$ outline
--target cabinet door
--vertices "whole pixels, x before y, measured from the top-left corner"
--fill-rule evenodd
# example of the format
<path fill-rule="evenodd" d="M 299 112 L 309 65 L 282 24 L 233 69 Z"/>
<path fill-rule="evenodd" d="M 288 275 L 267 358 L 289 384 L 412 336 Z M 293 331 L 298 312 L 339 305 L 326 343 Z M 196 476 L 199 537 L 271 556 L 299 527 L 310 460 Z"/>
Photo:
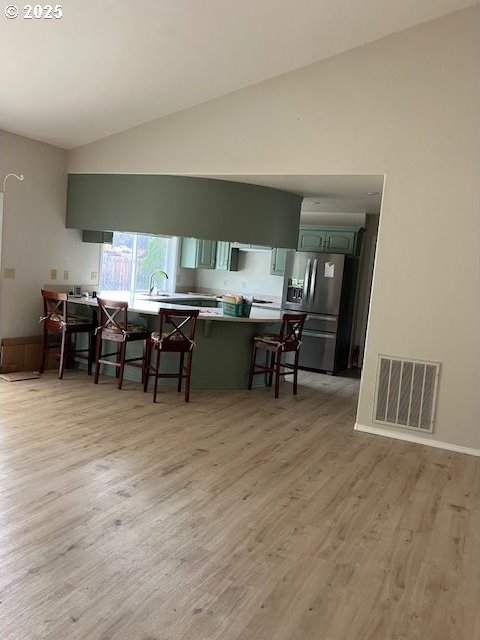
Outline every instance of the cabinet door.
<path fill-rule="evenodd" d="M 216 257 L 216 264 L 215 268 L 218 270 L 228 271 L 228 257 L 230 249 L 230 243 L 221 241 L 217 242 Z"/>
<path fill-rule="evenodd" d="M 354 231 L 346 230 L 338 230 L 334 231 L 327 231 L 326 244 L 325 251 L 333 253 L 348 254 L 354 254 L 355 250 L 355 242 L 356 234 Z"/>
<path fill-rule="evenodd" d="M 216 241 L 206 240 L 197 240 L 198 244 L 197 263 L 197 268 L 211 269 L 215 269 L 216 253 Z"/>
<path fill-rule="evenodd" d="M 232 243 L 229 242 L 217 241 L 216 258 L 216 264 L 215 266 L 216 270 L 229 271 L 238 271 L 239 249 L 232 247 Z"/>
<path fill-rule="evenodd" d="M 314 251 L 319 252 L 325 250 L 326 238 L 327 233 L 326 230 L 304 227 L 300 227 L 298 249 L 300 251 Z"/>
<path fill-rule="evenodd" d="M 181 251 L 181 256 L 180 263 L 182 267 L 187 268 L 197 268 L 198 245 L 199 241 L 193 238 L 182 238 Z"/>
<path fill-rule="evenodd" d="M 272 249 L 271 261 L 270 274 L 283 276 L 285 273 L 285 268 L 287 252 L 287 249 L 279 248 Z"/>

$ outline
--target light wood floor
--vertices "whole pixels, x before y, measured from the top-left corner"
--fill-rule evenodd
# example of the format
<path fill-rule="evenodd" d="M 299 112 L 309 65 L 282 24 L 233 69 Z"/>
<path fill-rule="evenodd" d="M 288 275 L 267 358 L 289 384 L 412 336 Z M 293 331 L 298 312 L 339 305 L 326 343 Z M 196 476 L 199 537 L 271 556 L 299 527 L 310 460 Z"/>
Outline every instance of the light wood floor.
<path fill-rule="evenodd" d="M 0 441 L 0 640 L 470 640 L 476 638 L 475 621 L 477 578 L 474 555 L 479 462 L 473 457 L 353 432 L 358 380 L 304 375 L 296 400 L 285 383 L 279 402 L 265 389 L 237 392 L 194 392 L 188 406 L 172 391 L 163 392 L 157 405 L 132 382 L 119 392 L 108 378 L 95 387 L 83 372 L 68 372 L 63 382 L 50 373 L 39 380 L 3 384 Z"/>

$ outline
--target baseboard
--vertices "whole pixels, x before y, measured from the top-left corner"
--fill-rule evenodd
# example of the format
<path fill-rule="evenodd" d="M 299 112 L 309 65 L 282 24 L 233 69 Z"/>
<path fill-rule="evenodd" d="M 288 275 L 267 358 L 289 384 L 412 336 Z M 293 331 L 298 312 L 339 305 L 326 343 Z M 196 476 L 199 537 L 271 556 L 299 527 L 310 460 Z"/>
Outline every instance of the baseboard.
<path fill-rule="evenodd" d="M 354 429 L 361 432 L 377 435 L 428 446 L 430 446 L 464 454 L 476 456 L 480 456 L 480 450 L 453 444 L 434 439 L 423 438 L 410 433 L 401 433 L 397 431 L 393 431 L 382 427 L 369 426 L 355 423 Z"/>

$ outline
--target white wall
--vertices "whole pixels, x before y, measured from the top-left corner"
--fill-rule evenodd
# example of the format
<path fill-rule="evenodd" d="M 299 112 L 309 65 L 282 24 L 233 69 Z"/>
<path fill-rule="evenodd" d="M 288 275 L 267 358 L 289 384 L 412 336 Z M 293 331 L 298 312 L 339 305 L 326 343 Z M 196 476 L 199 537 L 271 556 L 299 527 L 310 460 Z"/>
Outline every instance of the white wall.
<path fill-rule="evenodd" d="M 312 225 L 354 228 L 364 228 L 366 221 L 366 213 L 337 212 L 317 211 L 309 211 L 301 210 L 300 219 L 300 225 Z"/>
<path fill-rule="evenodd" d="M 228 291 L 233 293 L 252 294 L 259 296 L 265 296 L 269 299 L 282 297 L 283 277 L 270 275 L 271 252 L 239 251 L 239 271 L 233 272 L 200 269 L 196 270 L 196 288 L 200 291 L 206 291 L 210 290 L 221 293 Z"/>
<path fill-rule="evenodd" d="M 357 422 L 371 425 L 378 354 L 398 355 L 442 362 L 435 434 L 422 436 L 479 449 L 479 325 L 479 201 L 480 152 L 478 118 L 480 101 L 479 10 L 478 6 L 389 37 L 210 102 L 77 149 L 68 156 L 72 172 L 320 174 L 386 174 L 372 302 Z"/>
<path fill-rule="evenodd" d="M 90 282 L 90 272 L 99 270 L 99 245 L 81 243 L 81 231 L 65 229 L 66 181 L 66 152 L 55 147 L 2 131 L 0 135 L 0 177 L 2 184 L 4 175 L 11 172 L 25 174 L 24 182 L 8 179 L 4 197 L 4 218 L 1 262 L 2 272 L 0 291 L 0 336 L 5 337 L 15 337 L 41 334 L 39 319 L 42 309 L 40 290 L 48 282 L 59 285 L 66 284 L 63 275 L 65 270 L 69 270 L 69 284 L 85 284 Z M 4 268 L 15 268 L 16 279 L 4 279 Z M 57 269 L 58 277 L 54 283 L 50 279 L 51 268 Z"/>

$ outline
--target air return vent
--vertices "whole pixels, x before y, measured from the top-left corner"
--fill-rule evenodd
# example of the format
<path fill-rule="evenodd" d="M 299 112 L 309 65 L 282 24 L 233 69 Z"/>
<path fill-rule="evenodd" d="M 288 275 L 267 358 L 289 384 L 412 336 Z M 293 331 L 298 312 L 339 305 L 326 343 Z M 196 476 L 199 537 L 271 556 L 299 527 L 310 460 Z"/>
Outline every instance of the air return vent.
<path fill-rule="evenodd" d="M 437 363 L 403 359 L 381 355 L 379 357 L 376 392 L 374 422 L 423 431 L 433 431 L 433 426 L 440 363 Z"/>

